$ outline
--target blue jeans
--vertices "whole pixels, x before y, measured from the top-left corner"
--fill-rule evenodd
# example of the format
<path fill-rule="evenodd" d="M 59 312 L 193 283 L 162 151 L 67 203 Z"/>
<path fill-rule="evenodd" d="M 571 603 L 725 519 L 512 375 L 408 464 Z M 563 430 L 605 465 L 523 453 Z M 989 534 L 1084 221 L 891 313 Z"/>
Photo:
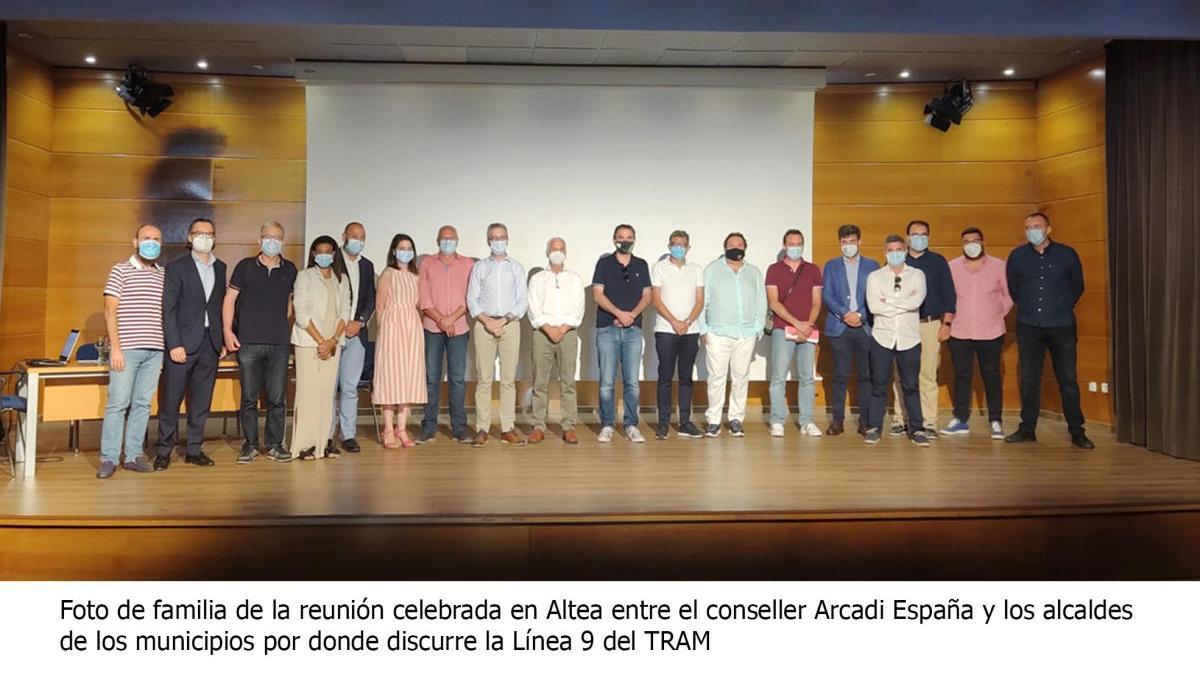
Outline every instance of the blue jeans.
<path fill-rule="evenodd" d="M 123 434 L 126 461 L 135 461 L 143 455 L 151 404 L 156 391 L 162 366 L 163 354 L 161 350 L 132 349 L 124 351 L 125 367 L 121 372 L 110 369 L 106 408 L 101 433 L 101 460 L 119 463 L 121 454 Z"/>
<path fill-rule="evenodd" d="M 467 421 L 465 406 L 465 380 L 469 334 L 465 333 L 448 338 L 444 333 L 424 331 L 424 344 L 427 387 L 427 396 L 422 423 L 422 431 L 426 433 L 436 433 L 440 398 L 440 388 L 443 375 L 443 357 L 445 361 L 445 369 L 449 386 L 449 407 L 452 434 L 466 433 Z"/>
<path fill-rule="evenodd" d="M 777 328 L 772 331 L 771 340 L 770 383 L 769 387 L 770 407 L 769 423 L 774 424 L 783 424 L 788 416 L 788 406 L 786 396 L 786 385 L 791 364 L 794 360 L 797 368 L 799 424 L 803 426 L 813 421 L 815 386 L 814 366 L 815 344 L 787 339 L 785 329 Z"/>
<path fill-rule="evenodd" d="M 337 377 L 337 390 L 334 397 L 334 422 L 331 426 L 329 438 L 333 438 L 339 426 L 342 440 L 354 439 L 357 431 L 357 418 L 359 398 L 358 393 L 358 384 L 362 375 L 366 350 L 360 337 L 357 336 L 346 340 L 341 349 Z"/>
<path fill-rule="evenodd" d="M 596 338 L 600 376 L 599 392 L 600 404 L 599 414 L 601 426 L 615 427 L 615 383 L 619 360 L 624 390 L 624 426 L 634 426 L 638 424 L 639 392 L 639 371 L 643 348 L 643 333 L 639 326 L 622 327 L 606 326 L 596 329 Z"/>

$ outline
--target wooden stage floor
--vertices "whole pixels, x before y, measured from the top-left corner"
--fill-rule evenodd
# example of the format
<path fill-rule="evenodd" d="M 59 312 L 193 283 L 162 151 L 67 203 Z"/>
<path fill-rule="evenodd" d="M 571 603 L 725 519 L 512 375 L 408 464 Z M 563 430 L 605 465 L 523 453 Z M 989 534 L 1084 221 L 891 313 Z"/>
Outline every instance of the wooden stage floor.
<path fill-rule="evenodd" d="M 595 427 L 582 428 L 579 446 L 566 446 L 555 435 L 539 446 L 471 448 L 441 436 L 432 444 L 393 451 L 365 441 L 363 453 L 310 462 L 234 464 L 236 444 L 220 438 L 218 422 L 206 447 L 218 466 L 200 469 L 176 460 L 169 471 L 143 475 L 121 472 L 107 482 L 94 479 L 98 453 L 65 450 L 66 431 L 48 424 L 43 454 L 63 459 L 41 463 L 35 480 L 0 481 L 0 567 L 0 574 L 17 577 L 182 578 L 221 576 L 258 578 L 252 567 L 203 567 L 206 556 L 188 552 L 189 541 L 224 536 L 217 550 L 237 556 L 233 541 L 252 539 L 292 550 L 296 545 L 364 546 L 385 565 L 395 551 L 383 541 L 417 543 L 433 552 L 427 564 L 444 557 L 456 563 L 447 569 L 417 563 L 360 571 L 367 577 L 562 578 L 925 578 L 936 574 L 967 578 L 1066 578 L 1196 576 L 1200 571 L 1200 465 L 1117 443 L 1107 429 L 1092 428 L 1093 452 L 1071 448 L 1062 422 L 1042 420 L 1038 444 L 1010 445 L 988 439 L 980 420 L 969 437 L 939 437 L 930 448 L 918 448 L 901 436 L 867 447 L 856 434 L 808 439 L 793 429 L 782 439 L 770 438 L 762 424 L 749 424 L 746 438 L 653 440 L 635 446 L 619 435 L 610 445 L 595 443 Z M 55 552 L 79 556 L 79 541 L 107 536 L 99 569 L 44 560 Z M 143 557 L 176 559 L 179 567 L 155 568 L 126 547 L 136 541 L 183 550 L 144 552 Z M 84 429 L 83 446 L 95 447 L 97 429 Z M 711 556 L 704 565 L 687 562 L 694 555 Z M 317 562 L 299 577 L 327 568 Z M 813 545 L 827 549 L 814 558 Z M 22 551 L 20 541 L 39 551 Z"/>

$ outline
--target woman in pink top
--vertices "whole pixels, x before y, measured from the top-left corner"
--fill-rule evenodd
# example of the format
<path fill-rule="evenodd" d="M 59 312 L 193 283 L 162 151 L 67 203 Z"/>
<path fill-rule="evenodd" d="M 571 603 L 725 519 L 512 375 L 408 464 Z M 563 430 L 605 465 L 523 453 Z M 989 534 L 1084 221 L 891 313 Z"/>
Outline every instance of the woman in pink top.
<path fill-rule="evenodd" d="M 949 262 L 957 297 L 957 310 L 951 325 L 949 347 L 955 374 L 952 393 L 954 417 L 942 433 L 952 435 L 969 433 L 968 420 L 971 408 L 971 384 L 974 359 L 978 359 L 988 408 L 989 434 L 992 439 L 1004 440 L 1001 422 L 1003 387 L 1000 366 L 1006 328 L 1005 317 L 1014 305 L 1007 285 L 1005 261 L 985 254 L 983 232 L 971 226 L 962 232 L 963 255 Z"/>

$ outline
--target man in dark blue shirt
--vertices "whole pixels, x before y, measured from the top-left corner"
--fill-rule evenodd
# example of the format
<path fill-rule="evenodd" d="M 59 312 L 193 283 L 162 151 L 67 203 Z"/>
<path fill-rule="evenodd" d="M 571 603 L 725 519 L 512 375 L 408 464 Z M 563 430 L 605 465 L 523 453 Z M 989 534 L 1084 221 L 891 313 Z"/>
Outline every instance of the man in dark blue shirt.
<path fill-rule="evenodd" d="M 1025 230 L 1028 243 L 1013 250 L 1006 264 L 1009 289 L 1017 308 L 1017 339 L 1019 351 L 1021 422 L 1019 429 L 1005 438 L 1007 443 L 1036 442 L 1035 430 L 1040 411 L 1041 380 L 1045 353 L 1049 350 L 1061 396 L 1063 410 L 1073 446 L 1088 449 L 1095 447 L 1084 432 L 1079 390 L 1076 378 L 1076 361 L 1077 341 L 1074 308 L 1084 289 L 1082 266 L 1075 250 L 1069 246 L 1052 241 L 1050 219 L 1040 211 L 1025 218 Z"/>
<path fill-rule="evenodd" d="M 929 248 L 930 225 L 925 221 L 915 220 L 907 225 L 908 249 L 906 264 L 923 272 L 926 279 L 926 297 L 919 310 L 921 349 L 921 356 L 918 386 L 924 431 L 928 438 L 936 438 L 939 392 L 937 379 L 942 343 L 949 338 L 950 326 L 956 310 L 957 296 L 948 263 L 942 255 Z M 893 436 L 920 431 L 921 429 L 907 430 L 907 413 L 902 414 L 902 395 L 899 378 L 893 378 L 894 395 L 893 422 L 891 432 Z"/>

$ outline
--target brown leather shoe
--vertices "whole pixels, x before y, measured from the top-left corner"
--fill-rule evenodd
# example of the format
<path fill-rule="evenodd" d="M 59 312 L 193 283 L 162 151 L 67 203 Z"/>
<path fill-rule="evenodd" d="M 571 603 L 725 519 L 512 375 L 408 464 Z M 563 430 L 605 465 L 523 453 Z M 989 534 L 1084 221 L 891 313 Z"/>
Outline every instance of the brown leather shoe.
<path fill-rule="evenodd" d="M 489 440 L 489 436 L 487 431 L 481 431 L 478 431 L 472 443 L 472 447 L 482 447 L 486 446 Z"/>
<path fill-rule="evenodd" d="M 857 425 L 856 432 L 861 436 L 865 437 L 867 432 L 867 428 L 863 420 L 860 418 Z"/>
<path fill-rule="evenodd" d="M 539 443 L 543 441 L 545 437 L 544 431 L 539 428 L 535 428 L 531 434 L 528 439 L 528 444 L 535 444 Z"/>
<path fill-rule="evenodd" d="M 500 439 L 502 444 L 516 445 L 520 446 L 526 444 L 526 440 L 514 428 L 508 431 L 502 432 Z"/>
<path fill-rule="evenodd" d="M 578 444 L 578 438 L 573 428 L 564 430 L 562 438 L 564 442 L 568 444 Z"/>
<path fill-rule="evenodd" d="M 824 434 L 831 436 L 840 435 L 844 433 L 844 424 L 840 421 L 834 421 L 829 424 Z"/>

